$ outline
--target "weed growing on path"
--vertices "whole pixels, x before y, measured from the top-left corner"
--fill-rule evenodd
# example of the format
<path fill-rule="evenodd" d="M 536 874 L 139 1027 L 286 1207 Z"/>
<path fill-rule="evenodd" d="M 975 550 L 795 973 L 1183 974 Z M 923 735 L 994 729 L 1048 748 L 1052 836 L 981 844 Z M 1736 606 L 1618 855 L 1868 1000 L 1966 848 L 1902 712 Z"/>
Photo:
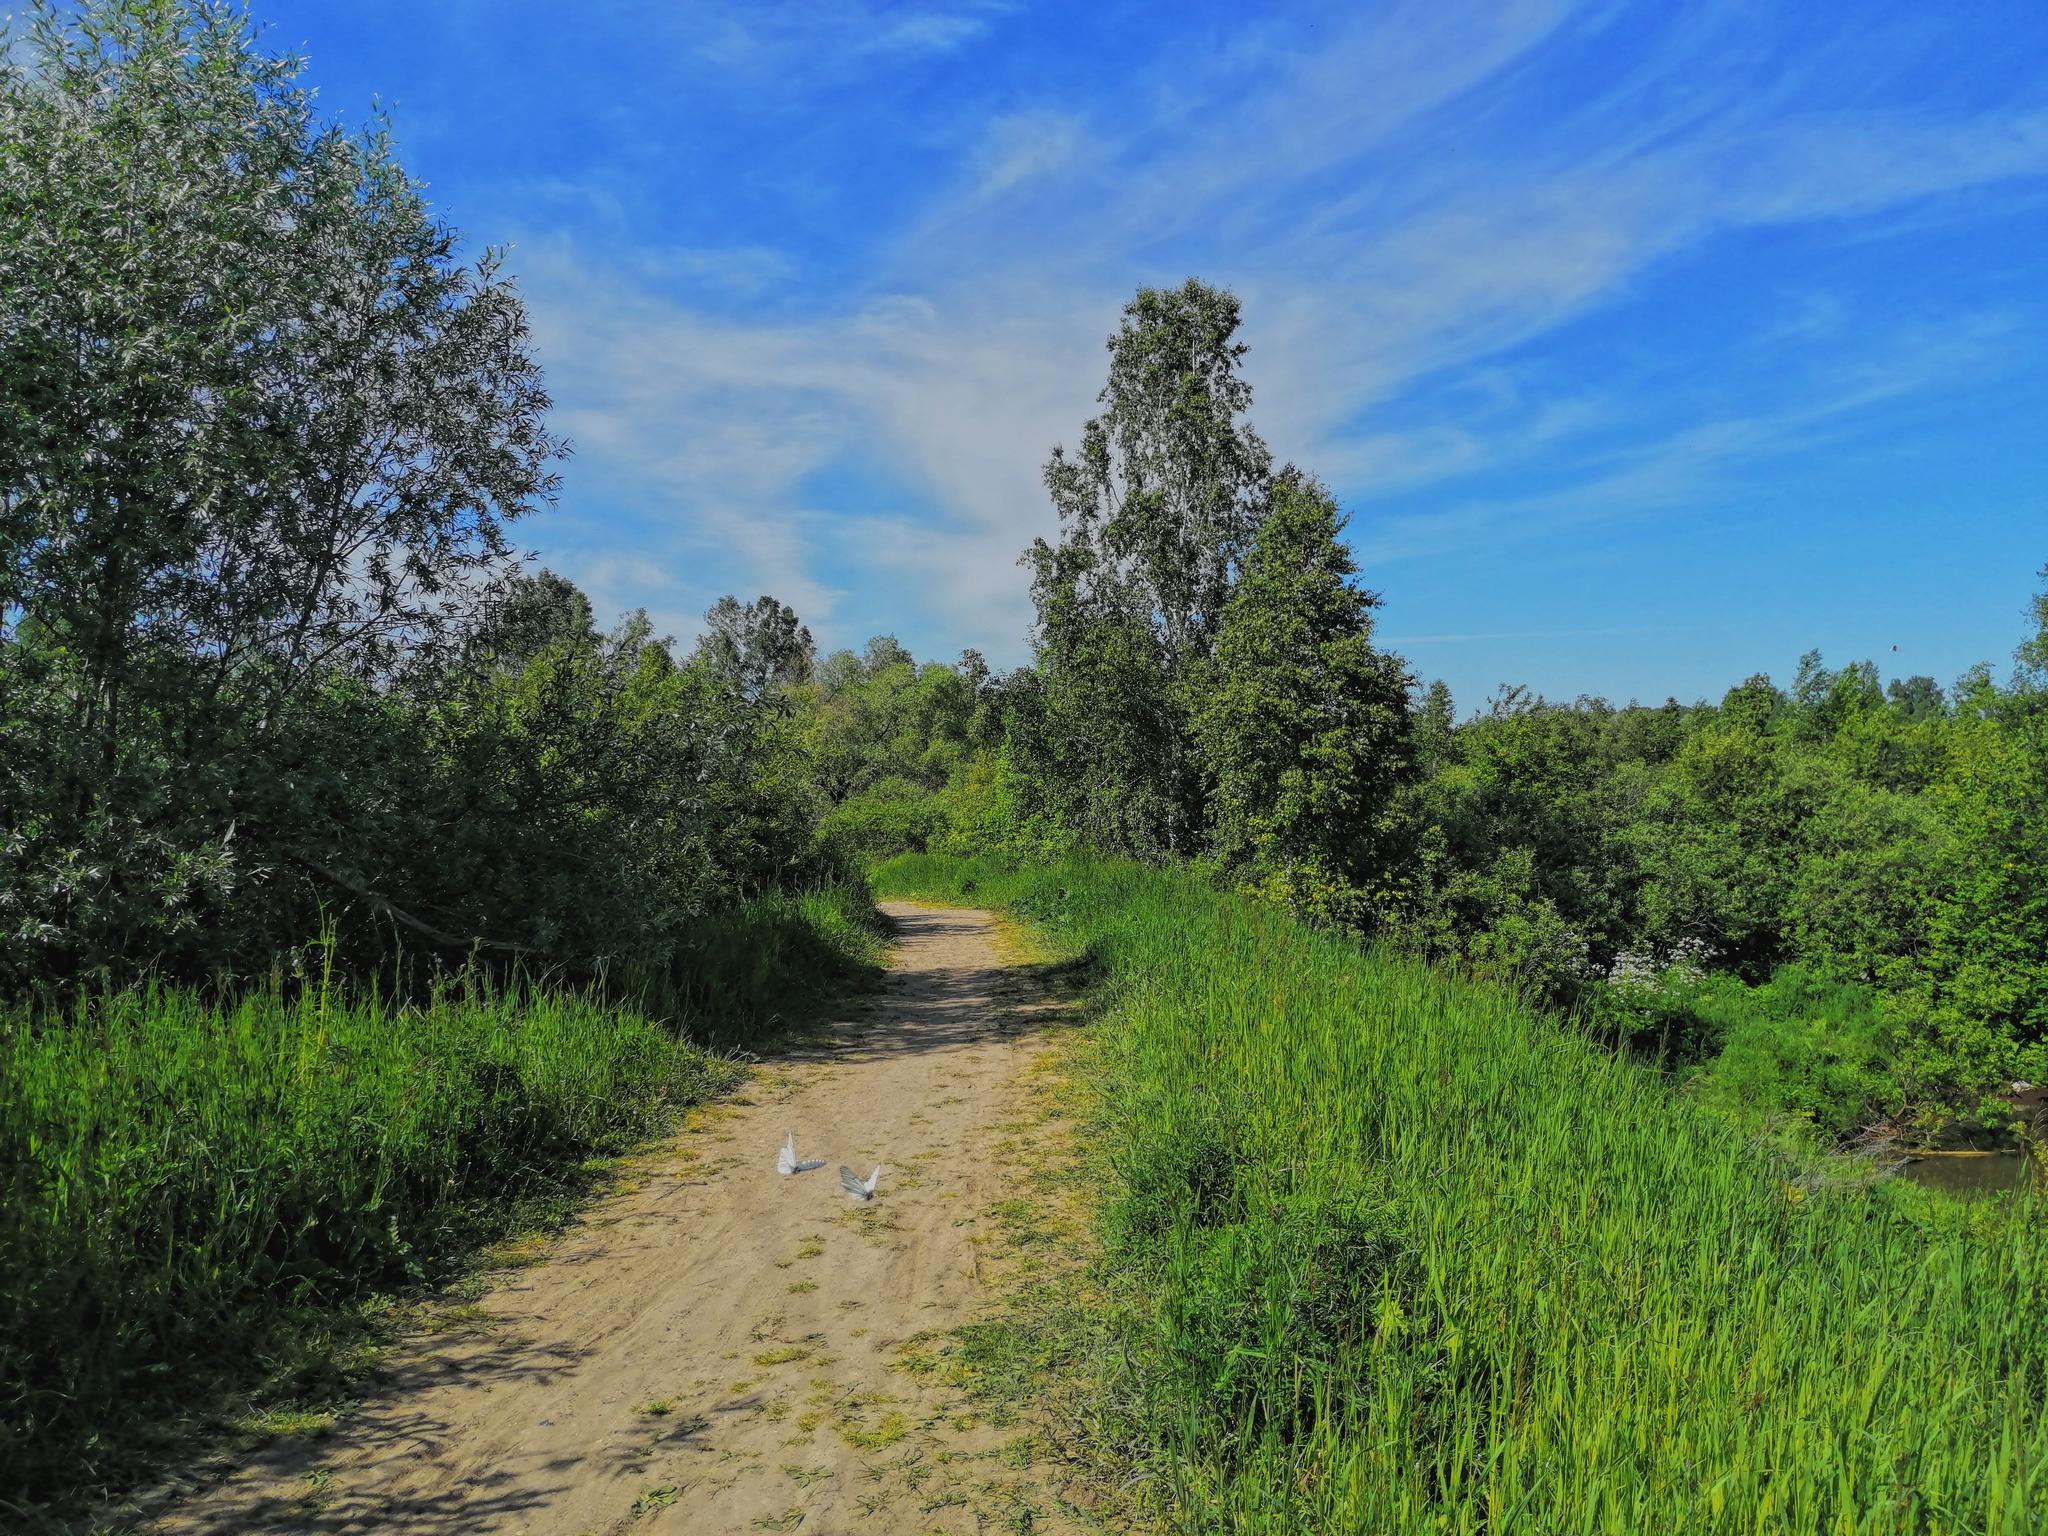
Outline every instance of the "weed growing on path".
<path fill-rule="evenodd" d="M 676 1485 L 661 1485 L 645 1489 L 635 1500 L 631 1506 L 631 1514 L 637 1518 L 674 1504 L 679 1490 Z"/>

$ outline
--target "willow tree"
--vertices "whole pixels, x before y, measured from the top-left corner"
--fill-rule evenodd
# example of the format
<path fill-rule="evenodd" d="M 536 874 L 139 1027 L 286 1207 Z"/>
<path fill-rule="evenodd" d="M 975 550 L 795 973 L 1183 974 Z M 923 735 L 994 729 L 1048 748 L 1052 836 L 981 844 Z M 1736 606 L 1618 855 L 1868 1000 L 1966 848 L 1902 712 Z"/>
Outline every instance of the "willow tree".
<path fill-rule="evenodd" d="M 17 48 L 0 70 L 0 724 L 9 767 L 0 787 L 0 914 L 20 936 L 94 956 L 86 931 L 149 933 L 159 922 L 190 922 L 203 887 L 256 875 L 228 840 L 290 821 L 297 779 L 275 760 L 294 706 L 339 673 L 373 678 L 465 616 L 485 582 L 511 563 L 504 525 L 552 496 L 555 441 L 521 302 L 490 251 L 471 264 L 395 159 L 381 123 L 360 134 L 316 120 L 295 59 L 264 54 L 240 11 L 205 0 L 32 0 Z"/>

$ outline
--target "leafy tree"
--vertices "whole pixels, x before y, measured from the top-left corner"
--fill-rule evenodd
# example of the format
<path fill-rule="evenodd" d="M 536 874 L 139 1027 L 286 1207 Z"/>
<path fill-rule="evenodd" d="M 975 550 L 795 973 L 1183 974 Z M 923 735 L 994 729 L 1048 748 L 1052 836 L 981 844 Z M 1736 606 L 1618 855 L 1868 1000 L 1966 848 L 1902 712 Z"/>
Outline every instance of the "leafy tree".
<path fill-rule="evenodd" d="M 1824 667 L 1821 654 L 1817 649 L 1801 657 L 1793 691 L 1787 724 L 1792 733 L 1801 739 L 1824 740 L 1831 738 L 1850 721 L 1883 707 L 1886 699 L 1874 664 L 1866 661 L 1832 672 Z"/>
<path fill-rule="evenodd" d="M 774 687 L 791 687 L 809 680 L 816 653 L 810 632 L 791 609 L 767 594 L 745 606 L 729 595 L 721 598 L 705 616 L 706 632 L 697 645 L 696 660 L 717 672 L 745 697 L 755 700 Z"/>
<path fill-rule="evenodd" d="M 1940 892 L 1954 877 L 1953 841 L 1936 804 L 1925 795 L 1897 790 L 1859 775 L 1837 754 L 1793 763 L 1791 777 L 1805 788 L 1804 813 L 1796 828 L 1781 933 L 1785 948 L 1818 977 L 1894 987 L 1907 982 L 1929 947 L 1931 918 Z"/>
<path fill-rule="evenodd" d="M 36 0 L 21 53 L 0 69 L 0 720 L 11 770 L 0 783 L 0 910 L 60 975 L 81 963 L 158 954 L 173 935 L 195 933 L 233 888 L 263 883 L 280 869 L 271 844 L 295 837 L 290 735 L 338 673 L 370 681 L 461 629 L 509 558 L 503 525 L 551 497 L 554 440 L 520 302 L 490 254 L 468 267 L 377 129 L 357 138 L 316 123 L 294 59 L 263 56 L 238 12 L 199 0 L 92 0 L 77 9 Z"/>
<path fill-rule="evenodd" d="M 383 759 L 356 776 L 378 791 L 335 796 L 332 829 L 319 845 L 361 884 L 460 933 L 485 934 L 578 967 L 605 961 L 660 966 L 691 919 L 812 872 L 811 816 L 792 724 L 775 703 L 749 697 L 712 670 L 678 666 L 643 614 L 635 613 L 607 635 L 566 630 L 520 661 L 417 676 L 364 702 L 382 716 Z"/>
<path fill-rule="evenodd" d="M 1929 941 L 1915 978 L 1914 1007 L 1923 1025 L 1909 1053 L 1909 1069 L 1921 1078 L 1984 1085 L 1987 1079 L 2048 1076 L 2048 589 L 2029 605 L 2035 631 L 2015 651 L 2016 670 L 2006 691 L 1991 688 L 1986 669 L 1960 683 L 1950 769 L 1928 792 L 1954 844 L 1951 875 L 1932 902 Z"/>
<path fill-rule="evenodd" d="M 79 679 L 77 707 L 110 754 L 118 752 L 122 702 L 129 689 L 258 687 L 266 696 L 306 685 L 319 667 L 431 629 L 506 552 L 501 525 L 552 494 L 546 396 L 527 348 L 524 310 L 490 254 L 473 267 L 454 260 L 455 232 L 429 216 L 418 186 L 395 164 L 381 128 L 357 139 L 315 122 L 293 58 L 264 58 L 237 12 L 198 0 L 93 0 L 79 11 L 38 0 L 29 11 L 29 58 L 0 72 L 0 435 L 0 596 L 65 652 Z"/>
<path fill-rule="evenodd" d="M 2048 586 L 2029 602 L 2028 617 L 2034 628 L 2034 632 L 2015 651 L 2016 670 L 2012 691 L 2022 695 L 2037 695 L 2048 693 Z M 2044 582 L 2048 582 L 2048 565 L 2037 574 Z"/>
<path fill-rule="evenodd" d="M 1909 721 L 1920 722 L 1941 718 L 1946 712 L 1946 702 L 1943 692 L 1931 676 L 1916 676 L 1903 679 L 1894 679 L 1887 685 L 1886 694 L 1893 709 Z"/>
<path fill-rule="evenodd" d="M 1356 906 L 1358 888 L 1381 877 L 1389 851 L 1385 817 L 1410 762 L 1409 680 L 1399 659 L 1372 646 L 1372 611 L 1379 597 L 1352 584 L 1357 567 L 1339 540 L 1345 523 L 1325 489 L 1290 467 L 1275 477 L 1270 501 L 1222 620 L 1214 661 L 1197 676 L 1194 732 L 1212 783 L 1213 848 L 1221 858 L 1279 894 L 1323 911 Z"/>
<path fill-rule="evenodd" d="M 1408 797 L 1404 813 L 1421 827 L 1417 858 L 1393 915 L 1391 938 L 1426 955 L 1459 957 L 1557 1000 L 1569 998 L 1577 984 L 1604 970 L 1627 944 L 1639 879 L 1632 851 L 1615 837 L 1640 797 L 1650 760 L 1663 755 L 1683 720 L 1664 710 L 1614 709 L 1601 699 L 1556 703 L 1505 687 L 1486 710 L 1434 745 L 1435 772 Z"/>
<path fill-rule="evenodd" d="M 1008 746 L 1021 796 L 1015 807 L 1029 845 L 1046 849 L 1085 845 L 1148 858 L 1186 851 L 1188 827 L 1202 824 L 1201 781 L 1194 773 L 1184 705 L 1155 628 L 1133 583 L 1098 571 L 1099 555 L 1087 544 L 1070 543 L 1042 555 L 1035 595 L 1038 607 L 1035 667 L 1006 691 Z"/>
<path fill-rule="evenodd" d="M 1662 959 L 1677 954 L 1703 955 L 1752 981 L 1767 980 L 1772 968 L 1788 958 L 1787 905 L 1796 870 L 1800 824 L 1811 809 L 1810 782 L 1786 776 L 1786 741 L 1749 728 L 1741 717 L 1732 725 L 1702 729 L 1644 797 L 1640 813 L 1624 834 L 1643 866 L 1643 935 L 1647 949 Z"/>
<path fill-rule="evenodd" d="M 1731 692 L 1715 719 L 1704 719 L 1668 767 L 1645 791 L 1638 815 L 1622 835 L 1635 849 L 1644 871 L 1640 941 L 1656 954 L 1702 953 L 1754 982 L 1796 956 L 1820 977 L 1896 984 L 1926 947 L 1933 894 L 1951 874 L 1944 824 L 1921 794 L 1948 771 L 1951 743 L 1940 716 L 1886 707 L 1872 667 L 1863 663 L 1832 674 L 1809 652 L 1790 700 L 1778 706 L 1764 678 Z"/>
<path fill-rule="evenodd" d="M 1454 701 L 1447 683 L 1438 678 L 1428 684 L 1414 713 L 1412 731 L 1416 766 L 1423 777 L 1433 776 L 1452 763 L 1456 750 L 1455 740 L 1456 720 Z"/>
<path fill-rule="evenodd" d="M 1044 476 L 1064 529 L 1058 548 L 1037 540 L 1024 558 L 1033 571 L 1039 671 L 1044 675 L 1048 731 L 1021 744 L 1034 757 L 1025 772 L 1048 787 L 1040 817 L 1073 820 L 1073 834 L 1139 854 L 1193 852 L 1202 827 L 1201 775 L 1191 749 L 1187 681 L 1213 649 L 1239 567 L 1258 525 L 1271 461 L 1266 445 L 1242 418 L 1252 393 L 1237 371 L 1247 348 L 1235 339 L 1240 311 L 1235 296 L 1190 278 L 1178 289 L 1141 289 L 1108 343 L 1111 372 L 1099 400 L 1106 409 L 1085 425 L 1077 453 L 1055 447 Z"/>
<path fill-rule="evenodd" d="M 519 666 L 554 647 L 587 648 L 598 642 L 593 608 L 587 596 L 567 580 L 545 569 L 531 575 L 518 573 L 501 583 L 466 642 L 470 655 L 500 666 Z"/>
<path fill-rule="evenodd" d="M 965 651 L 957 664 L 921 663 L 891 635 L 871 638 L 863 653 L 836 652 L 817 667 L 811 685 L 796 694 L 805 753 L 821 810 L 820 835 L 836 856 L 853 861 L 950 845 L 963 791 L 977 801 L 972 816 L 978 825 L 987 820 L 985 781 L 1001 733 L 1001 715 L 988 709 L 991 674 L 978 652 Z"/>
<path fill-rule="evenodd" d="M 1256 529 L 1271 458 L 1261 438 L 1240 418 L 1250 405 L 1251 388 L 1237 373 L 1247 346 L 1235 340 L 1240 306 L 1233 295 L 1190 278 L 1178 289 L 1143 289 L 1125 309 L 1119 331 L 1109 339 L 1110 377 L 1099 398 L 1107 409 L 1087 423 L 1075 457 L 1056 447 L 1045 469 L 1046 482 L 1071 542 L 1096 548 L 1105 574 L 1130 585 L 1147 599 L 1166 656 L 1177 664 L 1207 654 L 1219 629 L 1236 569 Z"/>
<path fill-rule="evenodd" d="M 1789 702 L 1766 674 L 1754 674 L 1741 684 L 1726 693 L 1719 707 L 1719 715 L 1731 726 L 1754 735 L 1766 734 L 1789 708 Z"/>
<path fill-rule="evenodd" d="M 979 687 L 987 672 L 978 655 L 968 651 L 959 664 L 921 663 L 892 636 L 876 636 L 868 642 L 863 653 L 837 651 L 817 668 L 811 687 L 802 694 L 805 738 L 817 786 L 828 807 L 858 796 L 900 800 L 943 791 L 973 748 Z"/>

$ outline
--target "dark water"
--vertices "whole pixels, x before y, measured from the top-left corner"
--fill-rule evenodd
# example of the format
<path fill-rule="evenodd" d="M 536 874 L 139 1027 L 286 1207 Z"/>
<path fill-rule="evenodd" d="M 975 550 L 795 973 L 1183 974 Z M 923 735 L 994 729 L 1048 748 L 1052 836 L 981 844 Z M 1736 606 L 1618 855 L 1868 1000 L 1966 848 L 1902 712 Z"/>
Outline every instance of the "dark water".
<path fill-rule="evenodd" d="M 1914 1160 L 1900 1170 L 1902 1176 L 1926 1187 L 1966 1199 L 2017 1189 L 2029 1181 L 2040 1182 L 2043 1170 L 2035 1159 L 2017 1151 L 1980 1156 L 1960 1157 L 1933 1156 Z"/>

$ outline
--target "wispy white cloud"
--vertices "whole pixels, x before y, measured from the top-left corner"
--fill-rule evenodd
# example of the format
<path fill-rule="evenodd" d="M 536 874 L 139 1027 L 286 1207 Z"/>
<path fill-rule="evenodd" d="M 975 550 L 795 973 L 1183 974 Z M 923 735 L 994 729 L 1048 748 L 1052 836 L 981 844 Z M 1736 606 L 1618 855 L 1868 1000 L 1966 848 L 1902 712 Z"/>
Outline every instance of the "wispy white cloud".
<path fill-rule="evenodd" d="M 1061 171 L 1072 161 L 1081 142 L 1082 127 L 1075 115 L 1036 110 L 1000 118 L 990 124 L 975 157 L 976 190 L 985 199 L 1008 191 L 1025 182 Z"/>
<path fill-rule="evenodd" d="M 1073 371 L 1060 365 L 1100 317 L 1075 315 L 1066 333 L 1040 319 L 958 329 L 929 301 L 898 297 L 830 322 L 771 326 L 722 323 L 614 282 L 559 249 L 526 264 L 539 344 L 550 365 L 563 429 L 575 440 L 591 487 L 633 505 L 633 540 L 659 548 L 680 569 L 715 565 L 724 584 L 772 590 L 829 626 L 853 571 L 831 567 L 864 562 L 895 572 L 920 609 L 943 613 L 976 639 L 1021 633 L 1014 558 L 1043 517 L 1020 517 L 1018 486 L 1072 415 Z M 827 470 L 852 465 L 900 486 L 901 502 L 824 511 L 809 504 L 806 485 Z M 716 592 L 698 585 L 687 600 L 700 609 Z M 602 531 L 577 528 L 580 545 Z M 693 611 L 668 618 L 687 626 Z"/>
<path fill-rule="evenodd" d="M 677 300 L 642 270 L 664 259 L 730 265 L 734 294 L 773 291 L 775 252 L 605 255 L 557 241 L 522 260 L 566 428 L 582 445 L 578 482 L 638 511 L 630 538 L 670 571 L 678 625 L 724 587 L 776 590 L 828 628 L 877 604 L 850 594 L 880 578 L 910 612 L 1012 657 L 1028 613 L 1014 555 L 1050 523 L 1037 472 L 1050 443 L 1073 435 L 1101 380 L 1101 339 L 1132 286 L 1198 272 L 1245 295 L 1263 429 L 1350 494 L 1449 481 L 1578 441 L 1570 490 L 1462 503 L 1376 523 L 1364 542 L 1386 559 L 1464 538 L 1681 503 L 1729 466 L 1803 441 L 1999 342 L 1994 319 L 1959 337 L 1892 328 L 1883 347 L 1859 343 L 1760 410 L 1647 433 L 1606 463 L 1597 444 L 1633 404 L 1580 386 L 1522 400 L 1515 372 L 1491 361 L 1626 294 L 1656 265 L 1739 228 L 1885 215 L 1897 222 L 1933 197 L 2048 172 L 2048 114 L 2026 105 L 1968 116 L 1798 109 L 1753 71 L 1698 69 L 1699 40 L 1683 35 L 1565 113 L 1528 85 L 1586 16 L 1555 0 L 1468 0 L 1393 6 L 1309 32 L 1249 28 L 1236 49 L 1159 60 L 1135 74 L 1113 120 L 1076 103 L 994 112 L 961 155 L 957 174 L 836 311 L 795 321 Z M 887 10 L 848 3 L 725 12 L 697 45 L 724 66 L 747 68 L 782 46 L 947 49 L 988 23 L 985 8 Z M 1462 368 L 1468 411 L 1415 429 L 1361 426 L 1373 406 Z M 831 475 L 857 477 L 862 493 L 826 501 L 816 487 Z M 1696 27 L 1727 26 L 1727 12 L 1704 6 Z"/>
<path fill-rule="evenodd" d="M 884 0 L 748 0 L 744 4 L 714 3 L 689 5 L 674 18 L 698 58 L 717 67 L 754 74 L 772 71 L 786 78 L 792 66 L 805 75 L 842 72 L 876 56 L 929 55 L 948 53 L 986 32 L 991 18 L 1008 7 L 990 0 L 959 0 L 955 3 L 891 4 Z"/>
<path fill-rule="evenodd" d="M 1937 330 L 1914 323 L 1891 326 L 1852 354 L 1801 369 L 1795 386 L 1751 413 L 1719 414 L 1705 407 L 1679 411 L 1684 424 L 1667 430 L 1637 428 L 1623 436 L 1610 429 L 1627 418 L 1626 403 L 1583 401 L 1575 415 L 1584 426 L 1607 428 L 1596 443 L 1568 447 L 1565 462 L 1533 472 L 1540 451 L 1551 445 L 1551 429 L 1539 414 L 1523 428 L 1509 426 L 1488 437 L 1484 455 L 1497 471 L 1525 467 L 1540 486 L 1468 494 L 1422 512 L 1382 511 L 1400 500 L 1397 493 L 1369 501 L 1353 525 L 1353 549 L 1367 567 L 1470 549 L 1511 547 L 1516 539 L 1670 514 L 1732 490 L 1742 472 L 1759 461 L 1838 451 L 1872 411 L 1923 393 L 1956 387 L 1989 366 L 2012 331 L 2004 316 L 1959 317 Z"/>

